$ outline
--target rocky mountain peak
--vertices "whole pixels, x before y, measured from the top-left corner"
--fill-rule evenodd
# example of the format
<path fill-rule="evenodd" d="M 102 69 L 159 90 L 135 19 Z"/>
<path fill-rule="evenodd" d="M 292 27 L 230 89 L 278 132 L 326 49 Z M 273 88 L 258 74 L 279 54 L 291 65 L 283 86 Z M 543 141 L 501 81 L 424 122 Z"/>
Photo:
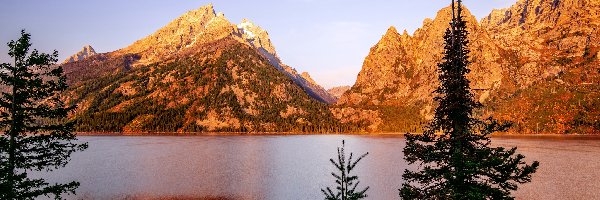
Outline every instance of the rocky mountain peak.
<path fill-rule="evenodd" d="M 76 62 L 82 60 L 86 58 L 97 54 L 93 47 L 89 45 L 86 45 L 78 52 L 65 60 L 63 63 L 67 63 Z"/>
<path fill-rule="evenodd" d="M 276 51 L 274 45 L 272 44 L 267 31 L 256 25 L 251 21 L 247 19 L 243 19 L 241 23 L 237 25 L 239 31 L 243 38 L 247 40 L 258 49 L 261 49 L 276 57 Z"/>
<path fill-rule="evenodd" d="M 406 31 L 401 36 L 394 27 L 389 28 L 382 38 L 371 50 L 364 62 L 363 67 L 357 78 L 355 85 L 348 91 L 344 93 L 337 103 L 338 106 L 353 108 L 334 111 L 339 119 L 352 119 L 356 121 L 364 120 L 374 124 L 380 123 L 382 118 L 390 117 L 385 114 L 378 116 L 372 108 L 378 106 L 402 108 L 411 111 L 405 113 L 409 118 L 422 119 L 427 119 L 432 116 L 433 100 L 433 92 L 437 86 L 437 65 L 443 56 L 444 44 L 443 35 L 450 26 L 450 22 L 452 18 L 452 11 L 450 6 L 440 10 L 434 19 L 425 19 L 421 28 L 417 29 L 411 37 Z M 475 88 L 490 88 L 501 79 L 501 66 L 493 61 L 498 60 L 498 50 L 489 36 L 479 25 L 475 17 L 465 7 L 463 15 L 467 23 L 467 28 L 469 32 L 470 49 L 474 49 L 470 55 L 472 62 L 470 68 L 472 72 L 469 76 Z"/>
<path fill-rule="evenodd" d="M 138 54 L 142 56 L 142 61 L 151 62 L 167 57 L 180 50 L 189 47 L 210 42 L 235 34 L 237 30 L 234 25 L 229 22 L 222 13 L 217 15 L 211 3 L 198 9 L 189 11 L 181 16 L 172 21 L 167 25 L 150 35 L 136 42 L 130 46 L 119 51 L 121 54 Z"/>
<path fill-rule="evenodd" d="M 380 41 L 380 43 L 384 44 L 387 43 L 398 41 L 400 35 L 397 30 L 394 26 L 390 26 Z"/>
<path fill-rule="evenodd" d="M 428 18 L 423 21 L 423 26 L 416 31 L 415 34 L 416 37 L 422 36 L 425 33 L 435 33 L 435 37 L 440 37 L 444 34 L 446 29 L 450 27 L 450 22 L 452 18 L 452 6 L 447 6 L 437 12 L 436 16 L 433 20 Z M 479 28 L 479 23 L 474 15 L 473 16 L 467 7 L 463 6 L 463 18 L 467 23 L 467 28 L 472 30 L 478 28 Z"/>
<path fill-rule="evenodd" d="M 378 43 L 374 47 L 376 52 L 389 51 L 395 51 L 399 48 L 405 45 L 403 39 L 402 35 L 399 34 L 397 30 L 394 26 L 390 26 L 387 30 Z"/>
<path fill-rule="evenodd" d="M 252 21 L 246 18 L 244 18 L 238 26 L 238 27 L 242 28 L 243 27 L 252 27 L 256 26 Z"/>
<path fill-rule="evenodd" d="M 83 47 L 82 51 L 93 53 L 96 53 L 94 49 L 91 45 L 87 45 Z"/>
<path fill-rule="evenodd" d="M 197 9 L 195 13 L 199 13 L 206 14 L 212 13 L 214 16 L 215 12 L 214 7 L 212 3 L 210 3 L 204 6 L 202 6 L 198 9 Z"/>
<path fill-rule="evenodd" d="M 402 35 L 405 36 L 409 36 L 409 34 L 407 30 L 406 29 L 404 30 Z"/>
<path fill-rule="evenodd" d="M 384 37 L 389 36 L 394 36 L 399 34 L 397 30 L 394 26 L 390 26 L 386 32 L 386 35 L 385 33 Z"/>
<path fill-rule="evenodd" d="M 216 17 L 223 17 L 225 16 L 221 13 L 220 12 L 218 16 L 217 13 L 216 13 L 212 4 L 208 4 L 199 8 L 198 9 L 189 11 L 179 17 L 171 22 L 168 26 L 171 25 L 176 25 L 180 27 L 186 26 L 188 25 L 193 27 L 189 27 L 191 28 L 198 28 L 202 26 L 205 26 L 208 22 Z M 178 24 L 173 24 L 173 23 L 177 23 Z M 199 30 L 201 29 L 196 29 Z"/>

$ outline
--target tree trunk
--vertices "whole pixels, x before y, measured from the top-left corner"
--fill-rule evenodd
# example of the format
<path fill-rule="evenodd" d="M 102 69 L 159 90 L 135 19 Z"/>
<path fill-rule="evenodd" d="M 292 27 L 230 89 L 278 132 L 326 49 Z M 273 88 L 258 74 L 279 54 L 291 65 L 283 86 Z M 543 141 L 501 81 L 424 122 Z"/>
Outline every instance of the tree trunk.
<path fill-rule="evenodd" d="M 17 106 L 16 101 L 17 87 L 15 79 L 17 78 L 17 74 L 18 62 L 15 57 L 15 66 L 12 70 L 13 79 L 12 82 L 13 87 L 12 90 L 11 114 L 11 127 L 8 134 L 9 139 L 8 160 L 8 171 L 7 180 L 9 188 L 7 197 L 11 199 L 16 199 L 15 182 L 15 166 L 16 142 L 16 138 L 18 135 L 18 131 L 16 122 L 17 114 L 16 110 Z"/>

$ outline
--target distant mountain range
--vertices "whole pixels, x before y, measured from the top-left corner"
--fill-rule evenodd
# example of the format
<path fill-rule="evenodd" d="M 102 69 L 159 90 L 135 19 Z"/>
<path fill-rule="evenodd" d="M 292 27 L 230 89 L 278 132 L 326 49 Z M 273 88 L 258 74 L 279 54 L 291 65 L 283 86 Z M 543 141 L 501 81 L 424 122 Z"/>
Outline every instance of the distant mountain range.
<path fill-rule="evenodd" d="M 437 86 L 437 64 L 442 58 L 443 36 L 451 17 L 450 7 L 440 10 L 434 19 L 426 19 L 421 27 L 411 36 L 405 31 L 401 34 L 391 26 L 380 41 L 372 48 L 354 85 L 326 90 L 314 81 L 308 73 L 300 73 L 283 63 L 278 56 L 267 32 L 246 19 L 239 24 L 231 24 L 222 13 L 216 13 L 210 4 L 199 9 L 188 12 L 152 34 L 125 48 L 113 52 L 97 54 L 90 45 L 65 61 L 64 66 L 71 87 L 67 100 L 80 105 L 73 117 L 78 123 L 78 131 L 125 132 L 167 132 L 206 131 L 257 132 L 261 131 L 294 132 L 393 132 L 418 131 L 432 117 L 435 104 L 433 91 Z M 478 115 L 512 121 L 515 125 L 512 131 L 516 133 L 600 133 L 600 50 L 598 34 L 600 30 L 599 2 L 590 0 L 564 0 L 560 1 L 520 0 L 510 8 L 494 11 L 480 22 L 466 10 L 471 53 L 470 78 L 477 99 L 485 105 Z"/>

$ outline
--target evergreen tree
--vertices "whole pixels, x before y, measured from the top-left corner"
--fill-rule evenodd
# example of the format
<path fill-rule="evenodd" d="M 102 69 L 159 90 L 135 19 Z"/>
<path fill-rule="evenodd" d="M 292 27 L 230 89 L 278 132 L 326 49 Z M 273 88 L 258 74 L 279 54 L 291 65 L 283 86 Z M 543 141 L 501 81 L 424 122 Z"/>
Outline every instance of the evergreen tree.
<path fill-rule="evenodd" d="M 516 153 L 516 148 L 507 149 L 500 147 L 490 147 L 490 134 L 507 129 L 509 124 L 500 123 L 492 119 L 480 120 L 474 117 L 473 110 L 482 106 L 474 98 L 469 86 L 470 82 L 466 76 L 469 72 L 469 56 L 466 23 L 462 15 L 462 2 L 458 0 L 458 6 L 452 0 L 452 12 L 453 18 L 444 36 L 445 44 L 445 54 L 442 61 L 438 66 L 440 86 L 437 88 L 435 100 L 438 104 L 434 118 L 427 127 L 423 134 L 406 134 L 407 145 L 404 149 L 405 158 L 409 164 L 419 163 L 420 169 L 415 171 L 406 170 L 403 176 L 405 182 L 400 190 L 400 198 L 405 199 L 513 199 L 511 192 L 518 189 L 518 184 L 531 182 L 531 176 L 539 165 L 538 161 L 528 166 L 523 160 L 524 156 Z"/>
<path fill-rule="evenodd" d="M 0 199 L 33 199 L 42 195 L 59 199 L 62 194 L 75 193 L 75 189 L 80 185 L 77 181 L 65 184 L 50 184 L 42 179 L 32 179 L 28 177 L 28 171 L 50 171 L 66 165 L 72 152 L 86 149 L 88 144 L 77 144 L 75 136 L 72 132 L 74 123 L 67 121 L 67 114 L 75 108 L 65 105 L 61 99 L 61 93 L 67 89 L 66 79 L 61 68 L 53 65 L 57 60 L 58 52 L 51 54 L 40 53 L 36 50 L 29 52 L 30 45 L 30 35 L 22 30 L 20 40 L 8 42 L 9 54 L 14 60 L 14 65 L 5 63 L 0 65 L 0 85 L 1 89 L 0 102 L 0 126 L 3 132 L 0 137 Z"/>
<path fill-rule="evenodd" d="M 352 171 L 361 160 L 368 155 L 368 152 L 360 156 L 353 162 L 353 153 L 350 153 L 350 156 L 348 160 L 346 160 L 345 147 L 345 141 L 342 141 L 342 146 L 338 148 L 338 154 L 337 163 L 334 159 L 330 159 L 330 162 L 335 166 L 339 173 L 332 172 L 331 174 L 336 178 L 336 193 L 333 192 L 331 188 L 321 189 L 321 190 L 325 196 L 325 200 L 356 200 L 363 199 L 367 197 L 366 193 L 369 188 L 368 186 L 362 190 L 357 190 L 359 183 L 358 176 L 352 175 Z"/>

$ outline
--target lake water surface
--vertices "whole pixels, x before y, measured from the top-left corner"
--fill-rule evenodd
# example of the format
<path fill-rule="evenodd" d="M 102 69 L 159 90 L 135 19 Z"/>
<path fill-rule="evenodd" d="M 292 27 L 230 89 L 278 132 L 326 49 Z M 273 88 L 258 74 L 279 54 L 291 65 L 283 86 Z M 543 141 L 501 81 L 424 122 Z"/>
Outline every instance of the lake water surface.
<path fill-rule="evenodd" d="M 89 149 L 83 152 L 74 153 L 70 164 L 65 168 L 43 175 L 52 181 L 65 182 L 77 179 L 81 184 L 76 196 L 71 196 L 67 199 L 117 199 L 140 198 L 145 199 L 179 197 L 220 197 L 228 199 L 306 200 L 323 199 L 320 189 L 334 184 L 334 179 L 330 174 L 334 167 L 328 161 L 336 155 L 336 147 L 340 145 L 342 140 L 346 140 L 347 151 L 358 153 L 369 152 L 369 156 L 360 163 L 357 170 L 362 186 L 370 186 L 369 199 L 398 199 L 398 190 L 403 182 L 401 178 L 403 171 L 409 167 L 403 159 L 402 150 L 406 141 L 401 137 L 389 137 L 379 136 L 301 135 L 299 136 L 201 136 L 187 137 L 173 136 L 144 137 L 106 136 L 90 136 L 80 137 L 81 141 L 89 142 Z M 493 138 L 494 145 L 510 147 L 519 146 L 519 152 L 526 155 L 528 161 L 535 160 L 540 161 L 541 165 L 532 182 L 524 185 L 515 194 L 518 199 L 600 199 L 600 140 L 592 138 L 518 138 Z"/>

